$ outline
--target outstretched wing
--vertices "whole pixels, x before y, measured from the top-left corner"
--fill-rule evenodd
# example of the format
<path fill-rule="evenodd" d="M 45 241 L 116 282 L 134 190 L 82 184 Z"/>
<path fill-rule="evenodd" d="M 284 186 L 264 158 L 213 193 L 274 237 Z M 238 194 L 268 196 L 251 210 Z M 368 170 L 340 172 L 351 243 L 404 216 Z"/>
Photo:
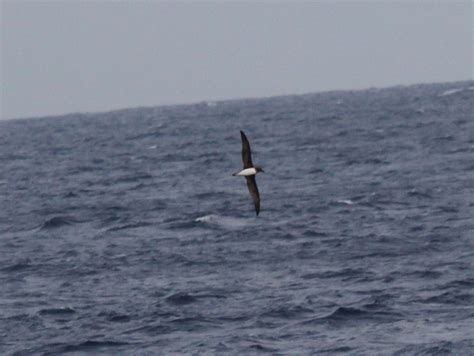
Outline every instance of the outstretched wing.
<path fill-rule="evenodd" d="M 251 175 L 253 176 L 246 176 L 247 186 L 255 206 L 256 213 L 257 217 L 259 215 L 260 207 L 260 198 L 258 188 L 256 184 L 255 175 Z"/>
<path fill-rule="evenodd" d="M 244 132 L 240 130 L 242 142 L 242 156 L 244 167 L 244 169 L 253 167 L 251 156 L 251 151 L 249 142 Z M 258 192 L 257 190 L 257 194 L 258 196 Z"/>

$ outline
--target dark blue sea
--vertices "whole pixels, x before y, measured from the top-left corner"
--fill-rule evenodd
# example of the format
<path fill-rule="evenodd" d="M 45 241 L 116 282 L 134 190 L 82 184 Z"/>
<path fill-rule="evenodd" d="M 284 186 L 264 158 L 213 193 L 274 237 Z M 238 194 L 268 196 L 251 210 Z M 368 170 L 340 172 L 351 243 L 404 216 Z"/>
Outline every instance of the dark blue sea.
<path fill-rule="evenodd" d="M 474 81 L 264 98 L 213 102 L 6 121 L 0 121 L 0 355 L 346 355 L 474 355 Z M 261 212 L 257 218 L 244 179 L 230 175 L 242 168 L 240 129 L 245 131 L 253 149 L 253 161 L 266 171 L 256 176 L 261 198 Z"/>

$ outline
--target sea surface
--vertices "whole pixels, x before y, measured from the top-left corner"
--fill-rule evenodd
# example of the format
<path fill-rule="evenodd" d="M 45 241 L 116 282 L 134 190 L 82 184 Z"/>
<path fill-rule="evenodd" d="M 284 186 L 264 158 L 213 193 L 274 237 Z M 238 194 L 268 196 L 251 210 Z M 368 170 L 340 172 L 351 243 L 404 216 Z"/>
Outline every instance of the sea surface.
<path fill-rule="evenodd" d="M 200 103 L 189 105 L 129 109 L 103 113 L 84 113 L 0 122 L 0 355 L 346 355 L 474 355 L 474 81 L 263 98 Z M 244 179 L 230 175 L 242 168 L 240 130 L 244 130 L 250 140 L 254 162 L 266 170 L 257 176 L 262 210 L 257 218 Z"/>

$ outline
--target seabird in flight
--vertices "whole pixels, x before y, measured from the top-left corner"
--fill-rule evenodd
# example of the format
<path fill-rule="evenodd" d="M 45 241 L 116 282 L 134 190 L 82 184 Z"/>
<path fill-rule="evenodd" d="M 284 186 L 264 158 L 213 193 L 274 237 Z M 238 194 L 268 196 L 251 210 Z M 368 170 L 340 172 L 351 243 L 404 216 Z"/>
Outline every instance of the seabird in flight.
<path fill-rule="evenodd" d="M 259 172 L 264 172 L 260 166 L 254 166 L 252 162 L 251 155 L 251 151 L 249 142 L 244 132 L 240 130 L 242 142 L 242 150 L 243 168 L 240 172 L 232 174 L 235 176 L 244 176 L 247 182 L 247 186 L 255 206 L 256 215 L 259 216 L 260 206 L 260 198 L 258 189 L 256 184 L 255 175 Z"/>

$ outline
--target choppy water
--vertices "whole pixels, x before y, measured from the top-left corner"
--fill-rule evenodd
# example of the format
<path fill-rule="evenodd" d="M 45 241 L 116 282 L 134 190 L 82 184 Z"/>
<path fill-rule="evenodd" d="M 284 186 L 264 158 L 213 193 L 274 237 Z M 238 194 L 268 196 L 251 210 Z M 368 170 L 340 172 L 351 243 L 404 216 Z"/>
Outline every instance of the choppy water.
<path fill-rule="evenodd" d="M 75 114 L 63 117 L 0 122 L 0 354 L 212 354 L 233 355 L 265 353 L 279 355 L 332 354 L 451 354 L 474 355 L 474 81 L 362 91 L 335 92 L 254 100 L 243 100 L 170 107 L 133 109 L 99 114 Z M 261 214 L 257 219 L 243 178 L 230 176 L 242 166 L 239 129 L 246 131 L 252 145 L 254 163 L 262 165 L 266 171 L 257 177 L 262 201 Z"/>

